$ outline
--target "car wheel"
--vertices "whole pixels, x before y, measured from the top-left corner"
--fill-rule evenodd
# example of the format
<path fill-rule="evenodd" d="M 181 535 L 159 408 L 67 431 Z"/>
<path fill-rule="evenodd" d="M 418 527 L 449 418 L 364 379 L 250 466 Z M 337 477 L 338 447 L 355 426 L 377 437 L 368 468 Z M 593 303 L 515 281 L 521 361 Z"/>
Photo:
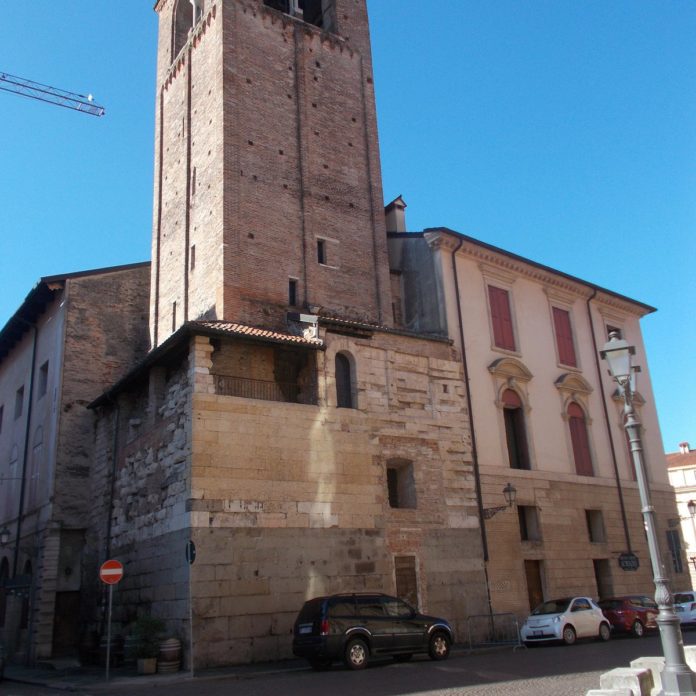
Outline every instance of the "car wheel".
<path fill-rule="evenodd" d="M 356 638 L 348 641 L 345 648 L 344 657 L 344 663 L 349 669 L 356 670 L 364 669 L 367 665 L 369 657 L 369 651 L 368 647 L 364 641 Z"/>
<path fill-rule="evenodd" d="M 610 626 L 606 623 L 601 623 L 599 628 L 599 632 L 598 636 L 601 641 L 608 641 L 611 635 L 611 631 Z"/>
<path fill-rule="evenodd" d="M 332 661 L 329 659 L 310 659 L 309 663 L 312 669 L 316 671 L 325 671 L 331 668 Z"/>
<path fill-rule="evenodd" d="M 398 654 L 393 656 L 393 657 L 396 662 L 407 662 L 411 660 L 413 656 L 413 654 L 409 653 L 406 653 L 402 654 Z"/>
<path fill-rule="evenodd" d="M 450 639 L 444 632 L 436 632 L 431 636 L 429 643 L 429 655 L 432 660 L 444 660 L 449 656 L 451 643 Z"/>
<path fill-rule="evenodd" d="M 641 621 L 637 620 L 633 624 L 631 630 L 633 636 L 639 638 L 645 636 L 645 629 Z"/>
<path fill-rule="evenodd" d="M 563 628 L 562 637 L 563 642 L 567 645 L 573 645 L 576 641 L 576 634 L 575 630 L 572 625 L 568 625 Z"/>

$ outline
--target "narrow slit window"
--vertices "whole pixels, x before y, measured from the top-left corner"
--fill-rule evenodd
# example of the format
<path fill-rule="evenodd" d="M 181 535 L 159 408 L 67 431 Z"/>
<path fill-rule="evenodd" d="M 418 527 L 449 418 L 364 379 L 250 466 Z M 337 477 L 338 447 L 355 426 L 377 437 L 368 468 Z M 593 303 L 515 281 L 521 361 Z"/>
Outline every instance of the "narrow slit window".
<path fill-rule="evenodd" d="M 327 263 L 327 256 L 326 241 L 320 238 L 317 242 L 317 259 L 319 264 L 326 265 Z"/>
<path fill-rule="evenodd" d="M 177 323 L 177 316 L 176 318 L 177 311 L 176 302 L 175 300 L 172 304 L 172 332 L 176 331 Z"/>
<path fill-rule="evenodd" d="M 356 408 L 354 389 L 354 369 L 348 356 L 342 353 L 337 353 L 335 361 L 336 399 L 338 408 Z"/>
<path fill-rule="evenodd" d="M 290 278 L 288 284 L 288 304 L 291 306 L 297 306 L 297 280 Z"/>
<path fill-rule="evenodd" d="M 23 411 L 24 391 L 24 385 L 16 391 L 15 400 L 15 406 L 14 413 L 15 421 L 21 417 Z"/>
<path fill-rule="evenodd" d="M 196 248 L 195 244 L 191 245 L 190 252 L 190 270 L 194 270 L 195 269 L 196 261 Z"/>
<path fill-rule="evenodd" d="M 37 396 L 40 400 L 47 392 L 48 381 L 49 365 L 49 361 L 45 361 L 41 366 L 39 371 L 38 390 Z"/>

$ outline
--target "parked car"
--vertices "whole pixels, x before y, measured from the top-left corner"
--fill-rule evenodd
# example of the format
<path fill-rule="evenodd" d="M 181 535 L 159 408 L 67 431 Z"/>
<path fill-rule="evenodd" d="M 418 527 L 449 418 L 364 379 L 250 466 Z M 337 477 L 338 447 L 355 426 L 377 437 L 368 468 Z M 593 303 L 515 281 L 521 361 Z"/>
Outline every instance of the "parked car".
<path fill-rule="evenodd" d="M 657 628 L 656 618 L 660 610 L 652 598 L 641 595 L 630 595 L 625 596 L 606 598 L 597 603 L 615 631 L 619 632 L 630 633 L 637 637 L 645 636 L 646 629 L 652 629 Z"/>
<path fill-rule="evenodd" d="M 585 597 L 568 597 L 544 602 L 536 607 L 525 621 L 520 632 L 522 641 L 526 644 L 531 644 L 540 642 L 561 641 L 568 645 L 575 643 L 578 638 L 593 637 L 606 641 L 610 639 L 611 631 L 610 624 L 600 608 L 592 599 Z"/>
<path fill-rule="evenodd" d="M 680 625 L 685 625 L 696 624 L 696 593 L 690 589 L 686 591 L 674 593 L 673 598 L 674 609 L 680 621 Z"/>
<path fill-rule="evenodd" d="M 401 599 L 377 593 L 343 594 L 320 597 L 305 602 L 294 624 L 293 636 L 293 654 L 308 660 L 314 670 L 329 669 L 333 661 L 342 659 L 347 667 L 355 670 L 365 668 L 372 656 L 389 655 L 400 661 L 409 660 L 414 653 L 427 653 L 434 660 L 442 660 L 448 657 L 453 640 L 453 629 L 445 619 L 420 614 Z"/>

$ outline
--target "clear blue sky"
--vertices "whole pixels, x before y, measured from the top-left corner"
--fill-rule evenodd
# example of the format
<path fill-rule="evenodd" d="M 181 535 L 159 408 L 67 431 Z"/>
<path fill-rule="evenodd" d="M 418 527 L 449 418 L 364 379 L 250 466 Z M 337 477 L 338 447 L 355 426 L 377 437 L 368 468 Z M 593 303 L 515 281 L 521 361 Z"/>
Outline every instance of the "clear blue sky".
<path fill-rule="evenodd" d="M 673 452 L 684 438 L 696 448 L 696 420 L 693 405 L 696 388 L 696 279 L 696 3 L 683 0 L 440 0 L 367 0 L 371 17 L 385 200 L 404 194 L 410 229 L 444 225 L 655 306 L 660 310 L 642 321 L 666 450 Z M 2 8 L 0 70 L 96 97 L 107 109 L 106 117 L 98 119 L 0 92 L 0 270 L 3 282 L 0 298 L 0 322 L 2 326 L 41 276 L 145 260 L 150 256 L 156 18 L 151 1 L 37 0 L 10 3 Z"/>

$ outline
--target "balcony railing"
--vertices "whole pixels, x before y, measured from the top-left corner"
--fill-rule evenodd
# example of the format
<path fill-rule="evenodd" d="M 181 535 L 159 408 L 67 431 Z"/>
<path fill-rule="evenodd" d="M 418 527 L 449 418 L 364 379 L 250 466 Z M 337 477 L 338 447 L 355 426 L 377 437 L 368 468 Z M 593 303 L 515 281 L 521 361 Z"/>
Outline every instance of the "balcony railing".
<path fill-rule="evenodd" d="M 296 383 L 279 382 L 244 378 L 231 376 L 217 375 L 215 379 L 216 394 L 229 396 L 289 403 L 317 404 L 316 389 L 309 386 L 301 386 Z"/>

